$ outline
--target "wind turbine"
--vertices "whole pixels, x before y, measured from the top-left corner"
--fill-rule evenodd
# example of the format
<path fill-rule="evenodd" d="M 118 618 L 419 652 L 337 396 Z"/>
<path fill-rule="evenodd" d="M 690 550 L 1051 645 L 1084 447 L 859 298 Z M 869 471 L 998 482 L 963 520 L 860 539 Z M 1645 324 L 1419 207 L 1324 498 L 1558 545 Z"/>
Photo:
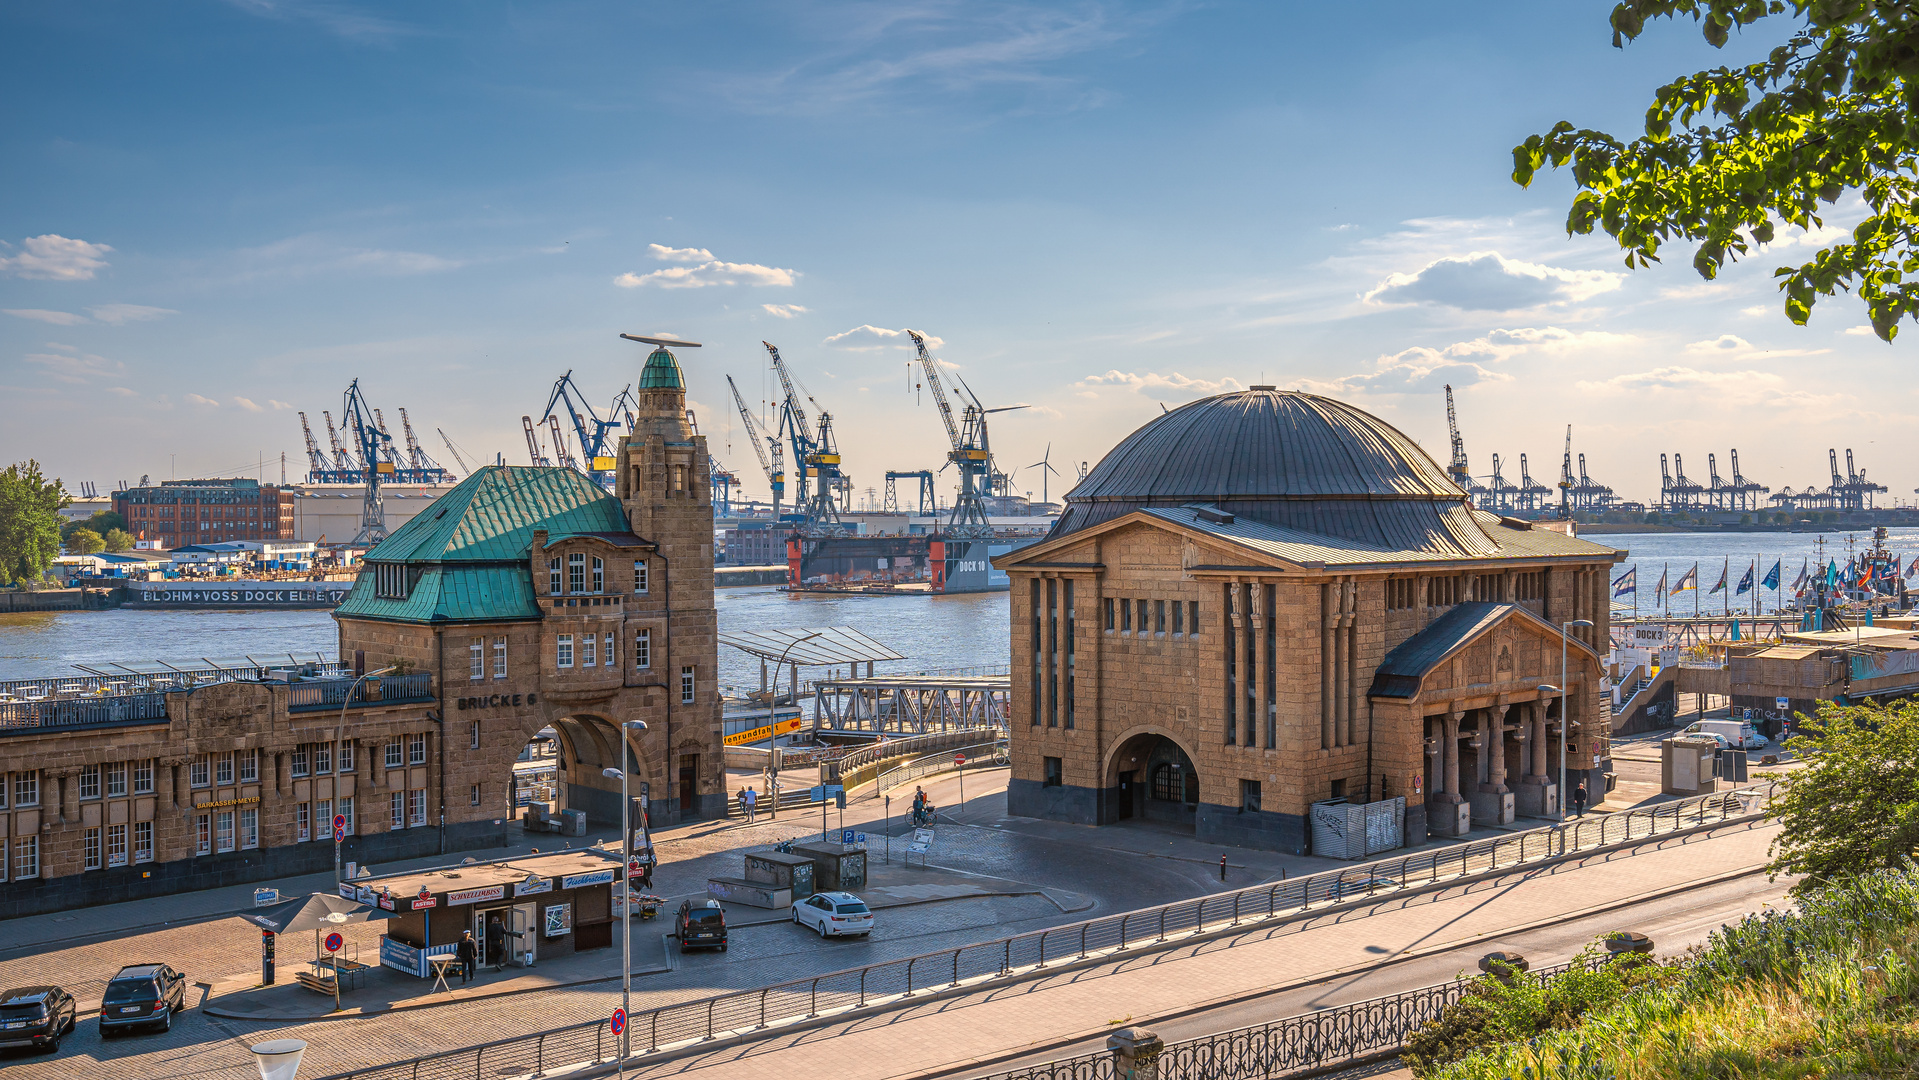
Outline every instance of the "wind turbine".
<path fill-rule="evenodd" d="M 1040 462 L 1029 464 L 1027 468 L 1041 468 L 1042 484 L 1042 505 L 1050 502 L 1048 495 L 1048 474 L 1058 475 L 1058 471 L 1050 465 L 1050 442 L 1046 446 L 1046 451 Z"/>

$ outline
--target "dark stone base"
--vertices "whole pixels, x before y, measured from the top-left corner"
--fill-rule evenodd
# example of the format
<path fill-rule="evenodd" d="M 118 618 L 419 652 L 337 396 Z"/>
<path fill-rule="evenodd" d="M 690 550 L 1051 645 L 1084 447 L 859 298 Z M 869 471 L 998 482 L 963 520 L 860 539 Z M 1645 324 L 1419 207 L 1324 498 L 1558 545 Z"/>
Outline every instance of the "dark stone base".
<path fill-rule="evenodd" d="M 1410 848 L 1424 843 L 1429 839 L 1427 807 L 1423 800 L 1417 801 L 1408 799 L 1403 819 L 1403 846 Z"/>
<path fill-rule="evenodd" d="M 1281 851 L 1301 855 L 1307 854 L 1307 820 L 1305 816 L 1263 811 L 1246 811 L 1236 807 L 1200 803 L 1195 816 L 1195 835 L 1199 840 L 1265 850 Z"/>
<path fill-rule="evenodd" d="M 1104 812 L 1110 812 L 1116 804 L 1119 794 L 1119 788 L 1100 789 L 1063 785 L 1048 786 L 1038 781 L 1014 779 L 1008 782 L 1006 798 L 1008 815 L 1031 817 L 1087 825 L 1111 823 Z"/>
<path fill-rule="evenodd" d="M 311 842 L 274 848 L 226 853 L 170 862 L 111 868 L 77 875 L 10 882 L 0 892 L 0 919 L 53 912 L 330 871 L 333 866 L 334 845 L 327 842 Z M 341 847 L 341 862 L 369 864 L 434 856 L 442 852 L 440 829 L 432 826 L 349 838 Z M 504 829 L 489 819 L 446 826 L 445 853 L 500 846 Z"/>

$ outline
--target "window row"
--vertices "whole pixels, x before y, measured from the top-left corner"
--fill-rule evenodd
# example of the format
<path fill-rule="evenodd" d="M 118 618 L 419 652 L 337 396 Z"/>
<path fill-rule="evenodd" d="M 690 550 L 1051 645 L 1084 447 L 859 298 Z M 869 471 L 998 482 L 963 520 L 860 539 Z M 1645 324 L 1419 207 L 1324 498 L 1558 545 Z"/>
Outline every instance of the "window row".
<path fill-rule="evenodd" d="M 342 820 L 337 823 L 343 836 L 355 836 L 357 829 L 353 797 L 343 797 L 337 800 L 322 799 L 295 804 L 295 842 L 329 841 L 333 839 L 337 816 Z M 207 854 L 202 848 L 198 854 Z M 231 847 L 221 847 L 223 852 Z"/>
<path fill-rule="evenodd" d="M 189 783 L 191 787 L 200 788 L 258 782 L 260 769 L 260 751 L 256 749 L 229 753 L 197 755 L 189 761 Z M 294 754 L 294 776 L 303 776 L 306 747 L 297 748 Z M 84 769 L 81 774 L 81 799 L 88 799 L 88 772 Z M 333 757 L 329 751 L 323 759 L 330 763 Z M 110 772 L 109 789 L 113 786 Z M 350 765 L 343 771 L 352 771 Z"/>
<path fill-rule="evenodd" d="M 383 766 L 388 769 L 397 769 L 412 765 L 423 765 L 427 763 L 427 738 L 425 734 L 412 734 L 398 737 L 390 740 L 384 745 Z"/>
<path fill-rule="evenodd" d="M 1200 603 L 1196 601 L 1136 600 L 1108 598 L 1104 602 L 1104 627 L 1105 631 L 1125 634 L 1191 636 L 1200 634 Z"/>
<path fill-rule="evenodd" d="M 507 655 L 507 638 L 502 636 L 491 639 L 490 648 L 488 639 L 477 637 L 469 640 L 469 681 L 483 681 L 487 675 L 487 662 L 489 651 L 491 658 L 491 678 L 496 679 L 506 679 L 508 674 Z"/>
<path fill-rule="evenodd" d="M 194 855 L 201 856 L 240 849 L 254 849 L 260 846 L 257 808 L 247 808 L 194 814 L 195 842 Z M 85 869 L 97 869 L 94 865 L 88 864 Z M 306 803 L 298 808 L 303 811 L 307 809 Z"/>
<path fill-rule="evenodd" d="M 150 820 L 128 824 L 115 824 L 85 829 L 83 835 L 82 868 L 86 871 L 152 862 L 154 858 L 154 825 Z M 20 856 L 31 856 L 31 872 L 16 859 L 15 878 L 39 875 L 37 845 L 31 852 L 19 851 Z M 250 809 L 247 814 L 258 814 Z"/>
<path fill-rule="evenodd" d="M 300 744 L 290 751 L 290 775 L 296 778 L 351 773 L 356 771 L 354 743 L 350 741 L 342 741 L 336 746 L 331 743 Z M 192 786 L 205 786 L 197 782 Z"/>
<path fill-rule="evenodd" d="M 548 595 L 576 594 L 581 595 L 602 594 L 606 592 L 607 577 L 605 561 L 597 556 L 589 557 L 582 553 L 571 553 L 563 557 L 554 555 L 548 559 Z M 648 563 L 636 559 L 633 563 L 633 595 L 646 595 L 649 591 Z"/>
<path fill-rule="evenodd" d="M 154 790 L 154 763 L 153 759 L 84 766 L 78 775 L 78 799 L 83 800 L 124 797 L 130 794 L 151 794 Z M 13 805 L 26 806 L 34 804 L 23 800 L 24 793 L 32 792 L 37 802 L 37 784 L 23 785 L 16 780 L 13 793 Z M 6 794 L 0 784 L 0 806 L 7 805 Z M 17 778 L 29 774 L 16 774 Z"/>
<path fill-rule="evenodd" d="M 394 830 L 412 827 L 422 827 L 428 825 L 427 808 L 427 792 L 423 790 L 391 792 L 389 798 L 389 829 Z"/>

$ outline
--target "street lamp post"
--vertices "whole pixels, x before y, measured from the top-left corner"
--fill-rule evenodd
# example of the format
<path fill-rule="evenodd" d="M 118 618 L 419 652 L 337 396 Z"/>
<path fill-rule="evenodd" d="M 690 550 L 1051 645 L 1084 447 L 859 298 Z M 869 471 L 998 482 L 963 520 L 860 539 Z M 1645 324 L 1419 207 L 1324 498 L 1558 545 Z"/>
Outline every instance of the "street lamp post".
<path fill-rule="evenodd" d="M 339 753 L 340 741 L 353 695 L 358 686 L 365 680 L 378 677 L 394 670 L 393 666 L 389 666 L 357 677 L 349 686 L 343 700 L 340 719 L 336 726 L 332 751 L 335 756 Z M 333 834 L 335 885 L 335 894 L 338 894 L 342 878 L 342 853 L 343 837 L 341 831 L 333 827 L 333 823 L 330 819 L 325 825 Z"/>
<path fill-rule="evenodd" d="M 778 730 L 777 711 L 777 687 L 778 677 L 792 648 L 803 642 L 822 635 L 823 630 L 795 639 L 786 646 L 775 663 L 772 680 L 772 691 L 769 703 L 769 761 L 772 761 L 773 752 L 777 747 Z M 770 818 L 776 821 L 779 802 L 777 783 L 777 772 L 773 772 L 769 785 Z M 797 705 L 797 673 L 791 677 L 796 709 Z"/>
<path fill-rule="evenodd" d="M 603 775 L 621 780 L 622 864 L 619 877 L 620 893 L 622 900 L 622 993 L 621 1016 L 628 1015 L 630 1007 L 631 965 L 631 926 L 634 902 L 630 885 L 630 875 L 633 856 L 630 805 L 627 732 L 646 732 L 649 726 L 643 721 L 634 720 L 624 723 L 620 742 L 622 753 L 621 768 L 603 768 Z M 620 1033 L 618 1075 L 623 1078 L 625 1061 L 630 1045 L 630 1024 Z"/>
<path fill-rule="evenodd" d="M 1570 733 L 1570 725 L 1568 691 L 1568 630 L 1573 627 L 1594 627 L 1593 621 L 1580 619 L 1561 623 L 1562 651 L 1562 680 L 1560 685 L 1561 723 L 1558 762 L 1559 819 L 1563 822 L 1566 818 L 1567 789 L 1567 745 Z"/>

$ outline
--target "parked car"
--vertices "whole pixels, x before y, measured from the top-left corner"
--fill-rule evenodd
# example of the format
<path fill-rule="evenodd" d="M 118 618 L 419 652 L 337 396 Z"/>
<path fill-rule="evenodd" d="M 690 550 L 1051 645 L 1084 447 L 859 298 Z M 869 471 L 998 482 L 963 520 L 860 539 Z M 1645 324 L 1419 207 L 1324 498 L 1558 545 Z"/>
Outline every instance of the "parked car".
<path fill-rule="evenodd" d="M 108 984 L 103 996 L 99 1017 L 100 1029 L 103 1038 L 117 1031 L 140 1027 L 153 1027 L 163 1031 L 169 1030 L 173 1016 L 184 1009 L 186 977 L 163 962 L 124 966 Z"/>
<path fill-rule="evenodd" d="M 37 1049 L 57 1050 L 61 1037 L 74 1029 L 76 1022 L 76 1006 L 73 997 L 60 987 L 43 985 L 11 989 L 0 995 L 0 1048 L 30 1046 Z"/>
<path fill-rule="evenodd" d="M 872 931 L 874 923 L 873 912 L 857 895 L 848 892 L 838 891 L 819 893 L 795 903 L 792 908 L 792 921 L 813 928 L 823 937 L 831 936 L 866 935 Z"/>
<path fill-rule="evenodd" d="M 677 929 L 680 950 L 683 954 L 693 948 L 716 948 L 724 953 L 728 945 L 728 933 L 723 910 L 718 900 L 697 901 L 690 899 L 683 902 L 679 910 Z"/>
<path fill-rule="evenodd" d="M 1758 732 L 1752 722 L 1737 720 L 1703 720 L 1692 724 L 1685 730 L 1687 734 L 1719 734 L 1733 749 L 1761 749 L 1769 744 L 1767 738 Z"/>

